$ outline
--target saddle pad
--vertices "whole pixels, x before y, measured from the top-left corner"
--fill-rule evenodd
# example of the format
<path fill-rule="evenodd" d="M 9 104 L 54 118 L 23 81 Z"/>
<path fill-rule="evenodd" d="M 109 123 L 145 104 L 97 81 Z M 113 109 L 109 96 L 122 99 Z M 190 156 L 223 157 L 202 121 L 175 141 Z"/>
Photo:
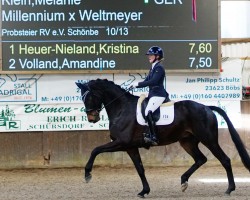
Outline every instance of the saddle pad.
<path fill-rule="evenodd" d="M 174 119 L 174 102 L 169 102 L 162 104 L 160 107 L 160 117 L 158 121 L 157 120 L 156 125 L 168 125 L 172 123 Z M 136 114 L 137 122 L 141 125 L 148 125 L 148 124 L 143 117 L 142 113 L 141 112 L 141 105 L 142 101 L 147 97 L 145 95 L 141 95 L 137 103 L 137 109 Z"/>

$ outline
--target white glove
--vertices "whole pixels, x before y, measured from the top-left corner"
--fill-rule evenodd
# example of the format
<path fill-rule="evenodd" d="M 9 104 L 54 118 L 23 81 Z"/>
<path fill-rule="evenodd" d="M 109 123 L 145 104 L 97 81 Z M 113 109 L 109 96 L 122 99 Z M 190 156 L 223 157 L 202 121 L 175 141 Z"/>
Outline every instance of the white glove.
<path fill-rule="evenodd" d="M 132 88 L 136 88 L 138 86 L 138 82 L 133 82 L 131 86 Z"/>

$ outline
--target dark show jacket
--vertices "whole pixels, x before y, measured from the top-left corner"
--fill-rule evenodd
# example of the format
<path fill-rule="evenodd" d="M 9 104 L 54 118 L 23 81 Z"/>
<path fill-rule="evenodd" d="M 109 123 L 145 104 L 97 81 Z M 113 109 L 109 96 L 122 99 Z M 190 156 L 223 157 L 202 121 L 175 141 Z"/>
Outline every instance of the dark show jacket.
<path fill-rule="evenodd" d="M 160 63 L 155 64 L 155 66 L 154 67 L 150 69 L 149 73 L 144 81 L 138 83 L 138 84 L 137 88 L 141 88 L 149 86 L 149 90 L 148 97 L 150 98 L 154 96 L 160 97 L 164 97 L 168 98 L 169 94 L 166 91 L 163 85 L 164 80 L 165 76 L 165 71 L 163 67 Z"/>

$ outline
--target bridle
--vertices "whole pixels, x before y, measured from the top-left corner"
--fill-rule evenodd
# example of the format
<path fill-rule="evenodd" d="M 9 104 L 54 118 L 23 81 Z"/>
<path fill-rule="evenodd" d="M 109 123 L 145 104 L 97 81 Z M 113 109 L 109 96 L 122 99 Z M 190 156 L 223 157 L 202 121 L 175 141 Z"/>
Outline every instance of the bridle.
<path fill-rule="evenodd" d="M 101 113 L 102 108 L 95 109 L 91 108 L 92 109 L 86 109 L 86 107 L 84 111 L 86 111 L 84 112 L 91 116 L 97 117 L 98 116 L 99 116 L 100 111 Z M 84 102 L 85 105 L 85 100 L 87 96 L 90 92 L 88 89 L 81 97 L 83 102 Z M 98 97 L 98 96 L 93 93 L 94 96 Z M 95 111 L 95 113 L 91 112 L 94 111 Z"/>
<path fill-rule="evenodd" d="M 103 109 L 111 104 L 121 97 L 125 94 L 132 89 L 134 88 L 131 87 L 127 89 L 126 88 L 125 92 L 124 92 L 120 95 L 109 102 L 105 105 L 104 104 L 101 108 L 95 109 L 92 108 L 87 110 L 86 108 L 85 111 L 88 115 L 95 116 L 93 117 L 99 116 L 99 114 Z M 90 93 L 92 92 L 89 90 L 88 90 L 80 97 L 82 97 L 82 101 L 85 103 L 86 96 Z M 99 96 L 93 93 L 93 95 L 99 98 L 100 98 Z M 93 113 L 92 110 L 93 111 L 95 111 L 94 115 Z"/>

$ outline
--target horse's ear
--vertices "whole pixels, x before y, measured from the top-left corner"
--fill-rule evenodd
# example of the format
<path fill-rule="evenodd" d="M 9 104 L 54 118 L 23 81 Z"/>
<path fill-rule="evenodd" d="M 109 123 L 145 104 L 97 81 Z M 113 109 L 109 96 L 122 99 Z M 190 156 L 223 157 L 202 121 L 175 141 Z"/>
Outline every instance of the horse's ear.
<path fill-rule="evenodd" d="M 80 82 L 75 82 L 75 83 L 78 87 L 78 88 L 82 90 L 82 92 L 89 90 L 89 89 L 87 84 L 79 83 Z"/>
<path fill-rule="evenodd" d="M 78 82 L 75 82 L 76 85 L 81 89 L 83 84 Z"/>

